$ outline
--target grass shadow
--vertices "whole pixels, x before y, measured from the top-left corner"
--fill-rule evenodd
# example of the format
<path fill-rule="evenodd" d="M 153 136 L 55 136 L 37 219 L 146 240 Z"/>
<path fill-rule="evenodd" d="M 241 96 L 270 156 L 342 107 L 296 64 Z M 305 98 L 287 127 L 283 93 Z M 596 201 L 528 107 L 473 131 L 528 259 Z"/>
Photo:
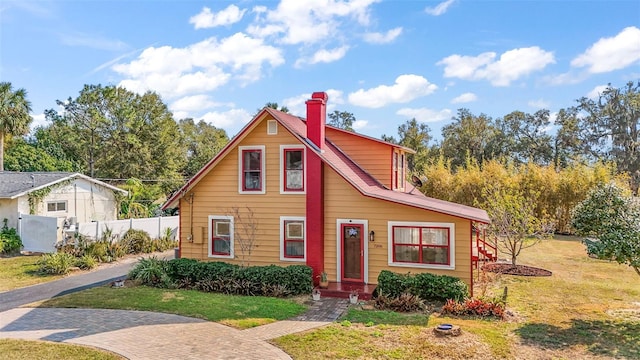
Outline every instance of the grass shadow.
<path fill-rule="evenodd" d="M 544 323 L 532 323 L 523 325 L 515 331 L 521 338 L 523 342 L 529 345 L 550 349 L 560 349 L 568 346 L 579 345 L 586 346 L 588 352 L 598 355 L 636 359 L 640 358 L 640 322 L 609 321 L 572 319 L 570 327 L 566 328 Z"/>

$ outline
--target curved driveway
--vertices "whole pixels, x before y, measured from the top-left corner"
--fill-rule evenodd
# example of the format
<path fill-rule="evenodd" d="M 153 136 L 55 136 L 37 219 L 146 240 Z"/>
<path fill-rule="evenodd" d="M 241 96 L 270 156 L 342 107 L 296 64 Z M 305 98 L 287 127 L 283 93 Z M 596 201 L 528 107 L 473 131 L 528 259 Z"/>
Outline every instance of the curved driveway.
<path fill-rule="evenodd" d="M 88 309 L 32 308 L 18 308 L 22 305 L 101 285 L 116 279 L 124 278 L 137 259 L 131 258 L 90 272 L 20 289 L 0 293 L 0 338 L 35 339 L 80 344 L 102 348 L 133 359 L 291 359 L 286 353 L 270 344 L 266 340 L 323 326 L 337 319 L 348 307 L 346 299 L 324 298 L 312 304 L 307 312 L 289 321 L 281 321 L 245 330 L 238 330 L 217 323 L 175 315 L 141 311 Z M 165 258 L 172 258 L 173 251 L 159 254 Z"/>
<path fill-rule="evenodd" d="M 105 349 L 133 359 L 291 359 L 286 353 L 265 341 L 280 336 L 316 328 L 330 323 L 326 321 L 282 321 L 246 330 L 238 330 L 216 323 L 176 315 L 139 311 L 83 309 L 37 308 L 17 308 L 0 313 L 0 338 L 35 339 L 88 345 Z M 329 300 L 326 305 L 331 306 Z"/>

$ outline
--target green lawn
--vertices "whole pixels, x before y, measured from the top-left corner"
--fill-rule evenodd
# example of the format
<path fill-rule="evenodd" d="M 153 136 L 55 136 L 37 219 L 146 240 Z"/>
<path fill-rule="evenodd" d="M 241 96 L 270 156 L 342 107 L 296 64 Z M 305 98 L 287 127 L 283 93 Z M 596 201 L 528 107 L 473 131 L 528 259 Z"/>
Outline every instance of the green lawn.
<path fill-rule="evenodd" d="M 582 243 L 569 239 L 545 241 L 524 251 L 518 260 L 521 264 L 543 268 L 553 272 L 552 277 L 531 277 L 499 276 L 488 290 L 498 295 L 508 286 L 508 306 L 515 314 L 507 321 L 493 321 L 473 319 L 461 319 L 422 314 L 402 315 L 372 310 L 351 309 L 344 317 L 352 325 L 334 324 L 329 327 L 301 334 L 290 335 L 274 340 L 276 344 L 297 359 L 340 359 L 345 358 L 404 359 L 423 358 L 427 359 L 506 358 L 529 359 L 602 359 L 615 358 L 640 359 L 640 278 L 629 266 L 588 258 Z M 448 346 L 442 347 L 443 340 L 434 337 L 430 332 L 433 326 L 445 322 L 460 326 L 466 333 L 459 338 L 446 339 Z M 476 287 L 476 295 L 481 291 Z"/>
<path fill-rule="evenodd" d="M 237 296 L 186 290 L 161 289 L 142 286 L 115 288 L 103 286 L 51 299 L 37 304 L 42 307 L 86 308 L 120 309 L 153 311 L 176 314 L 224 323 L 239 328 L 247 328 L 293 317 L 305 311 L 306 307 L 295 300 L 255 296 Z"/>
<path fill-rule="evenodd" d="M 84 346 L 41 341 L 10 339 L 0 339 L 0 360 L 57 360 L 61 359 L 70 360 L 120 360 L 125 358 L 113 353 Z"/>
<path fill-rule="evenodd" d="M 506 321 L 450 318 L 434 314 L 406 314 L 351 308 L 341 321 L 326 327 L 303 333 L 285 336 L 272 341 L 296 359 L 436 359 L 497 359 L 502 358 L 533 359 L 607 359 L 611 358 L 640 359 L 640 278 L 627 266 L 589 258 L 582 244 L 570 239 L 544 241 L 534 247 L 524 250 L 518 260 L 520 264 L 543 268 L 553 272 L 552 277 L 518 277 L 506 275 L 496 276 L 487 291 L 498 294 L 508 287 L 508 308 L 514 314 Z M 117 288 L 101 287 L 49 300 L 40 306 L 134 309 L 167 312 L 217 321 L 241 328 L 245 328 L 295 316 L 306 309 L 298 301 L 268 298 L 231 296 L 191 291 L 158 289 L 145 287 Z M 461 337 L 441 339 L 432 334 L 432 327 L 441 323 L 451 323 L 464 329 Z M 482 289 L 477 285 L 475 293 L 480 294 Z"/>
<path fill-rule="evenodd" d="M 32 255 L 34 256 L 19 256 L 4 258 L 0 258 L 0 277 L 2 280 L 0 283 L 0 292 L 50 281 L 61 278 L 63 276 L 43 275 L 37 273 L 37 262 L 40 258 L 40 256 Z"/>

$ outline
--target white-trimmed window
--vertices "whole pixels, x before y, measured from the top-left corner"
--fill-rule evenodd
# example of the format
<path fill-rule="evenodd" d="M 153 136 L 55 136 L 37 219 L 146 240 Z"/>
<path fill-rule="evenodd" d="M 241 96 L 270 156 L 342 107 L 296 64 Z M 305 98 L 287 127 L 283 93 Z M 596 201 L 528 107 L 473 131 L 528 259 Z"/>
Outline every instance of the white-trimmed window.
<path fill-rule="evenodd" d="M 208 243 L 209 247 L 209 257 L 218 258 L 234 258 L 234 220 L 232 216 L 220 216 L 212 215 L 208 217 L 209 223 L 209 239 Z"/>
<path fill-rule="evenodd" d="M 256 194 L 265 194 L 265 146 L 239 146 L 239 159 L 238 163 L 239 169 L 239 193 Z"/>
<path fill-rule="evenodd" d="M 282 216 L 280 219 L 280 259 L 283 261 L 299 261 L 303 262 L 307 259 L 305 257 L 306 251 L 306 246 L 305 217 L 288 217 Z"/>
<path fill-rule="evenodd" d="M 438 269 L 455 269 L 455 225 L 451 223 L 409 222 L 388 222 L 389 246 L 389 265 L 397 266 L 431 268 Z"/>
<path fill-rule="evenodd" d="M 276 120 L 267 120 L 267 134 L 270 135 L 277 135 L 278 131 L 278 125 Z"/>
<path fill-rule="evenodd" d="M 394 150 L 392 156 L 392 190 L 404 190 L 405 179 L 406 175 L 405 166 L 405 153 L 401 151 Z"/>
<path fill-rule="evenodd" d="M 306 154 L 305 147 L 300 145 L 280 145 L 280 166 L 281 170 L 280 183 L 280 187 L 281 193 L 304 193 L 306 180 L 305 172 Z"/>
<path fill-rule="evenodd" d="M 65 201 L 54 201 L 50 202 L 47 202 L 47 211 L 50 212 L 58 212 L 67 211 L 67 202 Z"/>

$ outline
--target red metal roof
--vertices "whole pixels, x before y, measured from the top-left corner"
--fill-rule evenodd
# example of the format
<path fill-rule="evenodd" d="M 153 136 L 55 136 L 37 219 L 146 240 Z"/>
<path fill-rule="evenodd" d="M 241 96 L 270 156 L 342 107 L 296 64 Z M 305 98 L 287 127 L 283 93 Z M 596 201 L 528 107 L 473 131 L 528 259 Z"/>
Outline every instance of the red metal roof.
<path fill-rule="evenodd" d="M 376 179 L 357 164 L 346 154 L 328 139 L 325 139 L 325 150 L 321 151 L 307 139 L 307 129 L 305 119 L 270 108 L 265 108 L 231 140 L 219 154 L 206 165 L 164 204 L 163 208 L 171 207 L 178 200 L 180 196 L 188 191 L 222 158 L 250 131 L 266 111 L 309 149 L 319 155 L 322 160 L 362 194 L 369 197 L 463 218 L 485 223 L 491 222 L 485 210 L 427 197 L 419 191 L 403 192 L 389 190 Z M 400 147 L 400 146 L 375 139 L 392 147 Z M 358 134 L 351 134 L 355 136 L 363 136 Z"/>

